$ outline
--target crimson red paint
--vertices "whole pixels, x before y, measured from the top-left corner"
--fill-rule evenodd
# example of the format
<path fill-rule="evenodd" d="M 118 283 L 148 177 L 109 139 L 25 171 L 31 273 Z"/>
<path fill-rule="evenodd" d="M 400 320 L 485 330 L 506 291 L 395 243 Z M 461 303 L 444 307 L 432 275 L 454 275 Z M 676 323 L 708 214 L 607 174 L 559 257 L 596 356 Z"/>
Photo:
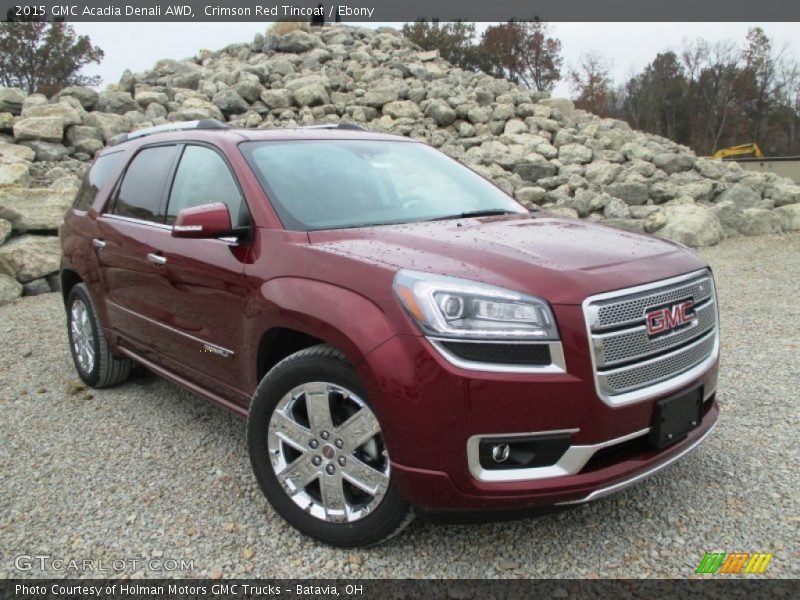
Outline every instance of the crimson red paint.
<path fill-rule="evenodd" d="M 686 248 L 662 239 L 538 213 L 315 231 L 285 230 L 265 191 L 238 146 L 243 142 L 301 140 L 372 140 L 414 143 L 408 140 L 351 130 L 190 130 L 147 136 L 105 149 L 101 156 L 122 153 L 120 162 L 87 211 L 69 210 L 62 228 L 62 277 L 66 286 L 82 280 L 88 287 L 112 350 L 145 363 L 160 374 L 245 417 L 249 402 L 280 340 L 321 340 L 340 350 L 357 369 L 382 428 L 396 486 L 405 500 L 428 509 L 487 509 L 581 501 L 651 473 L 700 441 L 716 420 L 717 359 L 673 389 L 659 384 L 643 397 L 615 404 L 599 394 L 593 345 L 603 334 L 589 329 L 584 304 L 587 298 L 702 271 L 708 266 Z M 471 369 L 446 357 L 402 306 L 392 287 L 399 269 L 456 277 L 544 298 L 553 313 L 563 353 L 564 372 Z M 176 234 L 168 224 L 107 214 L 119 179 L 138 151 L 154 144 L 186 144 L 207 146 L 225 160 L 246 204 L 248 232 L 236 246 L 219 239 L 194 239 Z M 568 431 L 571 446 L 594 446 L 653 428 L 654 406 L 664 398 L 702 386 L 705 400 L 701 422 L 683 439 L 662 450 L 633 445 L 561 476 L 493 481 L 476 475 L 467 458 L 472 436 Z M 698 316 L 694 300 L 679 297 L 682 302 L 642 308 L 641 327 L 652 335 L 675 334 Z M 176 224 L 221 229 L 225 225 L 214 205 L 178 219 Z M 102 240 L 103 250 L 93 247 L 93 240 Z"/>

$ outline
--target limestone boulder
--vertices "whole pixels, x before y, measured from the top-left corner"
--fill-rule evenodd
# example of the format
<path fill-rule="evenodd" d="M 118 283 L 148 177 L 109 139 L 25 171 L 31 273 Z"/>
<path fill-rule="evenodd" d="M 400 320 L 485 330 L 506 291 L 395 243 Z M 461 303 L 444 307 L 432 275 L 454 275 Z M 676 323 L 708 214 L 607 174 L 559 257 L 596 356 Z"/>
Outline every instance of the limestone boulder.
<path fill-rule="evenodd" d="M 664 209 L 665 224 L 654 233 L 659 236 L 693 247 L 702 247 L 717 244 L 724 236 L 722 226 L 718 218 L 714 212 L 705 207 L 693 204 L 684 204 L 682 205 L 670 206 Z"/>
<path fill-rule="evenodd" d="M 23 283 L 44 277 L 59 270 L 61 251 L 59 238 L 53 236 L 24 235 L 13 238 L 0 247 L 0 273 L 8 275 Z"/>

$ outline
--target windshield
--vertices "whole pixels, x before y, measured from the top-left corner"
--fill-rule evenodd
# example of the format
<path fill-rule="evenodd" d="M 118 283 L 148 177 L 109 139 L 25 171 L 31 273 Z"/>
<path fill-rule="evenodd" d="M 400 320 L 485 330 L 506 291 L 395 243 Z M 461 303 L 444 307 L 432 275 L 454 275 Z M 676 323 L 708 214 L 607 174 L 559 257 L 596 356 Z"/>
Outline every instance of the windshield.
<path fill-rule="evenodd" d="M 255 172 L 286 228 L 300 231 L 357 227 L 458 217 L 466 213 L 502 214 L 506 212 L 523 213 L 527 211 L 502 191 L 472 171 L 441 153 L 423 144 L 401 141 L 302 140 L 304 141 L 248 142 L 241 145 L 244 155 Z"/>

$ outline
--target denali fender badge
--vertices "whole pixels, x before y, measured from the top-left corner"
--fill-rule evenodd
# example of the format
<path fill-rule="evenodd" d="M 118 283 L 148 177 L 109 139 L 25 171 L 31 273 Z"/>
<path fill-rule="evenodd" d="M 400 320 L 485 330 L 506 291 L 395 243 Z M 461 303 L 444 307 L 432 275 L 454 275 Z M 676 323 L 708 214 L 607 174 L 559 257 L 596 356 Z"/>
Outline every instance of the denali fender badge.
<path fill-rule="evenodd" d="M 203 351 L 221 356 L 225 358 L 231 358 L 233 354 L 231 351 L 223 348 L 205 343 L 207 344 L 203 344 Z"/>
<path fill-rule="evenodd" d="M 649 309 L 645 313 L 646 325 L 648 334 L 650 338 L 658 337 L 692 325 L 695 321 L 694 303 L 692 299 L 686 299 L 677 302 Z"/>

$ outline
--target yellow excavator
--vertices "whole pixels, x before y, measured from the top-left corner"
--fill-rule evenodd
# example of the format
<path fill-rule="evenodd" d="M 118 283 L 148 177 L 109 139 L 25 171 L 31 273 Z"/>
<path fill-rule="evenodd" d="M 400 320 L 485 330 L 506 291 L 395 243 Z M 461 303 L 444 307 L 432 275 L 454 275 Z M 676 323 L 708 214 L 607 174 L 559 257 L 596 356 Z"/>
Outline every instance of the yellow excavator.
<path fill-rule="evenodd" d="M 800 185 L 800 156 L 770 157 L 766 159 L 756 142 L 720 149 L 711 156 L 706 158 L 721 160 L 727 159 L 737 162 L 745 171 L 768 172 L 783 177 L 790 178 Z"/>
<path fill-rule="evenodd" d="M 731 157 L 748 156 L 752 156 L 756 158 L 763 158 L 764 156 L 759 146 L 755 143 L 746 144 L 720 149 L 709 158 L 714 159 L 722 159 Z"/>

